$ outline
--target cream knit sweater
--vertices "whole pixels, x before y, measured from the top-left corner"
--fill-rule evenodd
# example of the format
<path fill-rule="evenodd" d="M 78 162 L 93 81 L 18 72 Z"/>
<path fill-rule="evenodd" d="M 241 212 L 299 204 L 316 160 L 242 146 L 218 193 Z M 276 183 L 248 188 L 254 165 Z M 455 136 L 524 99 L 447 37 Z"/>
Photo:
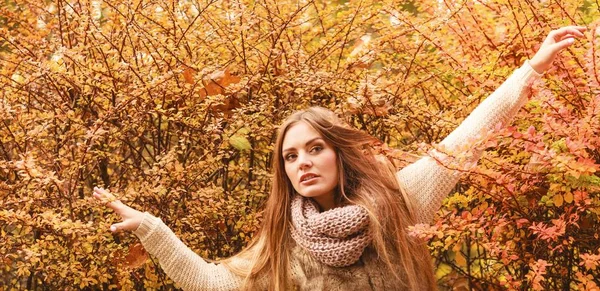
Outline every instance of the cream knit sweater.
<path fill-rule="evenodd" d="M 232 274 L 227 268 L 220 264 L 208 263 L 182 243 L 170 229 L 159 219 L 145 212 L 142 223 L 134 233 L 138 236 L 147 251 L 158 259 L 162 268 L 172 280 L 185 290 L 238 290 L 243 279 Z M 291 247 L 290 275 L 294 285 L 300 290 L 394 290 L 399 286 L 373 251 L 367 248 L 358 262 L 348 267 L 338 268 L 330 267 L 316 261 L 300 247 L 294 244 Z M 540 77 L 527 62 L 518 69 L 492 94 L 485 100 L 462 122 L 460 126 L 441 142 L 446 151 L 461 150 L 469 147 L 469 143 L 483 133 L 493 128 L 500 122 L 508 122 L 525 102 L 532 82 Z M 443 199 L 456 184 L 460 173 L 440 164 L 432 157 L 426 156 L 398 172 L 397 177 L 409 195 L 415 198 L 417 205 L 416 211 L 419 221 L 428 222 L 440 206 Z M 471 160 L 476 161 L 481 153 L 472 153 Z M 268 279 L 262 280 L 265 285 Z"/>

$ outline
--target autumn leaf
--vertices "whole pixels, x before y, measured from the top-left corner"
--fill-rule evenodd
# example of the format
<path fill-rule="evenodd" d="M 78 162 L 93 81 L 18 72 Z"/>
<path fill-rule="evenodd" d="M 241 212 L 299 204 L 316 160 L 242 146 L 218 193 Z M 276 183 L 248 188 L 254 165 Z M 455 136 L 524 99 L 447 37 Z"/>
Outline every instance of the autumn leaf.
<path fill-rule="evenodd" d="M 564 194 L 564 202 L 568 203 L 572 203 L 574 198 L 572 192 L 568 192 Z"/>
<path fill-rule="evenodd" d="M 466 259 L 463 254 L 459 251 L 455 253 L 455 261 L 457 265 L 461 267 L 465 267 L 467 266 L 467 262 Z"/>
<path fill-rule="evenodd" d="M 184 78 L 185 81 L 190 84 L 194 84 L 195 83 L 194 78 L 195 73 L 196 75 L 196 70 L 195 70 L 190 67 L 185 66 L 185 69 L 184 69 L 182 74 Z"/>
<path fill-rule="evenodd" d="M 141 243 L 137 243 L 129 247 L 127 255 L 125 257 L 125 265 L 129 268 L 135 269 L 138 268 L 144 264 L 148 258 L 148 254 Z"/>
<path fill-rule="evenodd" d="M 553 196 L 553 200 L 554 206 L 559 207 L 561 207 L 563 205 L 564 199 L 562 195 L 563 194 L 557 194 Z"/>
<path fill-rule="evenodd" d="M 400 4 L 383 1 L 329 1 L 299 5 L 294 1 L 226 1 L 219 5 L 199 5 L 193 1 L 178 1 L 176 5 L 166 5 L 164 1 L 143 1 L 143 5 L 99 0 L 57 1 L 20 0 L 0 6 L 0 188 L 0 286 L 62 290 L 70 288 L 126 290 L 177 288 L 154 264 L 144 264 L 146 255 L 133 235 L 113 235 L 106 229 L 117 218 L 100 203 L 89 203 L 93 186 L 104 186 L 120 190 L 114 194 L 136 209 L 147 211 L 168 221 L 176 235 L 207 259 L 226 258 L 245 248 L 263 224 L 261 210 L 268 198 L 273 176 L 271 165 L 276 129 L 291 113 L 314 105 L 331 109 L 348 124 L 383 141 L 373 151 L 394 162 L 398 171 L 415 162 L 434 165 L 456 184 L 440 206 L 430 205 L 437 219 L 409 227 L 406 234 L 427 245 L 435 263 L 438 285 L 450 288 L 497 289 L 596 290 L 600 267 L 596 264 L 600 242 L 599 174 L 600 150 L 600 79 L 599 4 L 594 1 L 404 1 Z M 588 24 L 587 39 L 571 45 L 539 80 L 534 81 L 521 100 L 525 105 L 511 118 L 503 118 L 473 134 L 482 136 L 454 151 L 438 145 L 509 77 L 533 54 L 549 30 L 564 25 L 565 19 Z M 408 208 L 420 209 L 417 198 Z M 399 191 L 406 185 L 386 185 Z M 430 177 L 415 171 L 415 177 Z"/>
<path fill-rule="evenodd" d="M 233 147 L 239 150 L 243 150 L 242 151 L 251 149 L 251 145 L 250 143 L 245 136 L 239 135 L 235 135 L 231 137 L 230 136 L 229 142 Z"/>
<path fill-rule="evenodd" d="M 229 67 L 224 70 L 221 70 L 213 72 L 202 80 L 204 87 L 203 91 L 201 91 L 201 97 L 212 96 L 216 95 L 223 94 L 225 89 L 231 84 L 235 84 L 241 81 L 241 78 L 235 75 L 231 75 Z"/>

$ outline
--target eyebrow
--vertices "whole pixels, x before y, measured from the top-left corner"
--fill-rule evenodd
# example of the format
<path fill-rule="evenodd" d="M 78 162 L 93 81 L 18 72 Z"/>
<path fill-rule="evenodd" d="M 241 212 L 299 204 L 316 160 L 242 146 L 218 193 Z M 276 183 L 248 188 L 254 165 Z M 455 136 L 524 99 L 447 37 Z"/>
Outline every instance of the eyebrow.
<path fill-rule="evenodd" d="M 319 139 L 324 140 L 320 137 L 316 137 L 312 139 L 311 139 L 305 143 L 305 147 L 306 146 L 314 142 Z M 290 151 L 296 148 L 292 147 L 290 148 L 285 149 L 281 152 L 284 153 Z"/>

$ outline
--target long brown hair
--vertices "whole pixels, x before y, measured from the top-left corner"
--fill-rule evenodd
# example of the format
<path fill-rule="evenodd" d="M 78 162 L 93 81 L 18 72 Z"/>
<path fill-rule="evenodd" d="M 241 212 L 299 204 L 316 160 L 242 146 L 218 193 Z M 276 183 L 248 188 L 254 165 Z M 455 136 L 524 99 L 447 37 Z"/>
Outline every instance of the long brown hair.
<path fill-rule="evenodd" d="M 406 228 L 416 223 L 412 201 L 401 188 L 395 176 L 395 168 L 375 155 L 369 149 L 376 139 L 366 133 L 346 126 L 329 110 L 318 107 L 313 107 L 306 110 L 297 112 L 288 117 L 279 129 L 274 151 L 273 168 L 274 175 L 271 192 L 265 207 L 263 225 L 247 248 L 235 257 L 246 259 L 246 264 L 233 264 L 231 259 L 224 261 L 227 267 L 235 273 L 245 277 L 245 289 L 252 289 L 262 277 L 270 278 L 269 290 L 286 290 L 289 283 L 288 272 L 290 256 L 289 244 L 290 236 L 289 228 L 291 199 L 294 194 L 294 189 L 285 172 L 282 151 L 283 140 L 288 129 L 297 122 L 305 122 L 315 129 L 336 150 L 338 167 L 340 174 L 335 198 L 336 205 L 347 204 L 361 205 L 369 212 L 371 232 L 373 236 L 372 247 L 380 258 L 403 286 L 396 286 L 404 290 L 431 290 L 436 288 L 431 257 L 423 241 L 408 236 Z"/>

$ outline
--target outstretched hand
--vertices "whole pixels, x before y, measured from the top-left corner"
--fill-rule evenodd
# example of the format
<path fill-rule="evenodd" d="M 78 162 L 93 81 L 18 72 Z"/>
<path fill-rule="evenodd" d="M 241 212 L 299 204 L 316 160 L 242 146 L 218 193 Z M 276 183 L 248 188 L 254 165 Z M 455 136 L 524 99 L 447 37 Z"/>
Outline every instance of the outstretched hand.
<path fill-rule="evenodd" d="M 582 26 L 567 26 L 551 31 L 548 35 L 535 55 L 529 62 L 533 69 L 538 73 L 542 73 L 549 69 L 558 53 L 562 50 L 573 44 L 576 38 L 579 38 L 584 36 L 583 32 L 587 30 L 587 28 Z"/>
<path fill-rule="evenodd" d="M 144 214 L 143 213 L 128 206 L 124 204 L 119 200 L 110 192 L 102 188 L 94 187 L 94 191 L 93 196 L 95 198 L 105 205 L 110 208 L 116 213 L 121 216 L 122 221 L 118 223 L 111 225 L 110 229 L 112 232 L 125 231 L 133 231 L 137 229 L 141 222 Z"/>

